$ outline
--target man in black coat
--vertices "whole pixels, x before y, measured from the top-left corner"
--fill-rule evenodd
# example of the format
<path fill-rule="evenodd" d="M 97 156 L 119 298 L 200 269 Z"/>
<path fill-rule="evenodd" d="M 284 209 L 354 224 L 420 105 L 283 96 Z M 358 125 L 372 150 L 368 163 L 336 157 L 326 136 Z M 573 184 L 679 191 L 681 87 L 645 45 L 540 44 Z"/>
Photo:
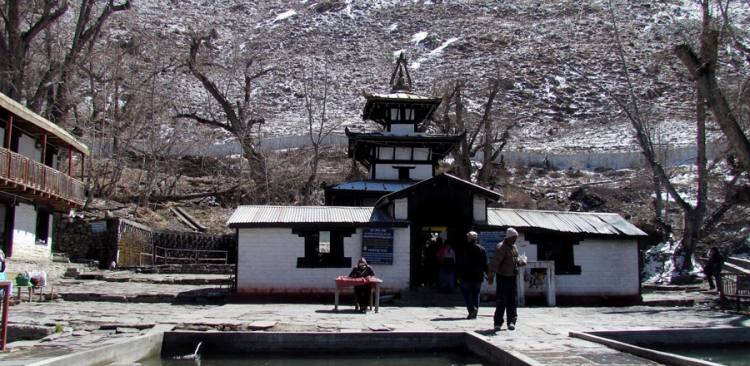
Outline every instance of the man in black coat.
<path fill-rule="evenodd" d="M 724 299 L 722 279 L 722 271 L 724 262 L 724 258 L 719 251 L 718 247 L 711 247 L 708 253 L 708 260 L 704 268 L 704 272 L 708 281 L 711 290 L 716 288 L 718 291 L 721 299 Z"/>
<path fill-rule="evenodd" d="M 456 278 L 464 298 L 468 313 L 467 319 L 476 319 L 478 312 L 481 286 L 487 272 L 487 258 L 485 249 L 477 242 L 477 233 L 471 230 L 467 235 L 467 242 L 464 247 L 457 251 L 457 257 Z"/>

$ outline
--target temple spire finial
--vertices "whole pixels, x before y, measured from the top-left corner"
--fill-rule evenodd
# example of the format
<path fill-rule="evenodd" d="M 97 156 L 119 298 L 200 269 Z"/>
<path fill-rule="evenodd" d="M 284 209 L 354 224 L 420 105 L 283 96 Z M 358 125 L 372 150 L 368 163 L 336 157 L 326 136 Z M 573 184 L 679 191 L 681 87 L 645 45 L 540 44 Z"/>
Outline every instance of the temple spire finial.
<path fill-rule="evenodd" d="M 391 76 L 390 82 L 391 88 L 391 92 L 410 92 L 411 90 L 412 82 L 408 70 L 405 57 L 403 52 L 401 52 L 398 59 L 395 67 Z"/>

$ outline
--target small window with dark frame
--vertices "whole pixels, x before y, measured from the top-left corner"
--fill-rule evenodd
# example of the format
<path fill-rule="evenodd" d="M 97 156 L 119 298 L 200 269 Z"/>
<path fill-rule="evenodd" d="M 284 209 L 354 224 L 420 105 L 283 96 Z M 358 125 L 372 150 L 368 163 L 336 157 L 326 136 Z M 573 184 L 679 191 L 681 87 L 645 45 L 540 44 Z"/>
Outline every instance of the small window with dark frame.
<path fill-rule="evenodd" d="M 321 231 L 318 236 L 319 240 L 318 241 L 318 252 L 321 254 L 330 254 L 331 250 L 331 235 L 330 231 Z"/>
<path fill-rule="evenodd" d="M 41 245 L 48 245 L 49 233 L 50 215 L 47 211 L 41 210 L 37 210 L 36 231 L 36 244 Z"/>
<path fill-rule="evenodd" d="M 398 171 L 398 179 L 401 180 L 410 180 L 410 172 L 411 168 L 409 167 L 395 167 Z"/>
<path fill-rule="evenodd" d="M 305 257 L 297 257 L 297 268 L 347 268 L 351 266 L 351 257 L 344 257 L 343 238 L 351 235 L 354 230 L 333 230 L 329 231 L 325 230 L 320 231 L 308 230 L 293 230 L 293 233 L 305 238 Z"/>
<path fill-rule="evenodd" d="M 558 242 L 554 243 L 535 243 L 537 246 L 537 258 L 541 261 L 554 261 L 556 275 L 576 275 L 581 274 L 581 267 L 576 265 L 575 266 L 574 253 L 574 245 L 571 243 L 563 243 Z"/>

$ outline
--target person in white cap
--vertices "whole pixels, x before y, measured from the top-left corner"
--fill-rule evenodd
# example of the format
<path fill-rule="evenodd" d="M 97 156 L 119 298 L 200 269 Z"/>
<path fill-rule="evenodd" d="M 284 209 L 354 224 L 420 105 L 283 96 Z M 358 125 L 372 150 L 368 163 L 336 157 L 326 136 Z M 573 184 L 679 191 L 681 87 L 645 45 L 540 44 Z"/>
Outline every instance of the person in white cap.
<path fill-rule="evenodd" d="M 488 278 L 488 283 L 491 285 L 495 279 L 497 280 L 496 289 L 496 307 L 494 315 L 494 326 L 496 331 L 501 330 L 504 320 L 504 316 L 507 312 L 508 330 L 514 330 L 517 319 L 517 301 L 516 303 L 517 291 L 516 277 L 520 264 L 518 251 L 515 245 L 518 233 L 514 228 L 510 227 L 506 231 L 504 240 L 496 245 L 495 253 L 489 265 Z"/>

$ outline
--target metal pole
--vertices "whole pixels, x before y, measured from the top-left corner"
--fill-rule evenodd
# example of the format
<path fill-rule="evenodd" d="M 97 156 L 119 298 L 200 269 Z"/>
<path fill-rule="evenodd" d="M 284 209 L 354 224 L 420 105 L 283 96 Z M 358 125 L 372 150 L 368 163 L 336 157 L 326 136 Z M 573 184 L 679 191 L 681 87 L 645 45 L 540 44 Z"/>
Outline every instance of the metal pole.
<path fill-rule="evenodd" d="M 4 292 L 3 296 L 2 305 L 2 327 L 0 331 L 0 349 L 3 353 L 6 351 L 7 333 L 8 315 L 9 297 L 11 296 L 10 292 L 11 288 L 10 281 L 5 281 L 1 286 Z"/>

